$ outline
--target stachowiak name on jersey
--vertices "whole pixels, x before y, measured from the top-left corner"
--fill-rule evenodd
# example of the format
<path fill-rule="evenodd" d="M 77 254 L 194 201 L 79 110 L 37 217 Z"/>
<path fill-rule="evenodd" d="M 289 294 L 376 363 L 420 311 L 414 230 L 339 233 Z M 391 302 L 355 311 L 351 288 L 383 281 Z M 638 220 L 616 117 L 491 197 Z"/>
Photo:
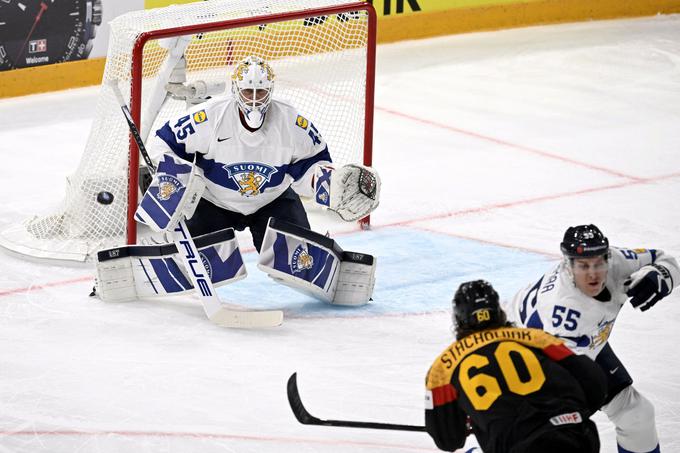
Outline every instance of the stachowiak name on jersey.
<path fill-rule="evenodd" d="M 483 451 L 493 453 L 504 453 L 520 450 L 522 444 L 538 435 L 552 432 L 560 427 L 581 426 L 604 398 L 605 392 L 604 376 L 595 363 L 585 357 L 576 355 L 559 339 L 543 331 L 536 329 L 502 327 L 474 332 L 457 340 L 446 348 L 434 361 L 426 376 L 426 428 L 440 449 L 450 452 L 465 445 L 468 420 Z M 584 392 L 584 383 L 589 383 L 592 394 Z"/>
<path fill-rule="evenodd" d="M 455 366 L 466 354 L 486 345 L 493 342 L 504 340 L 514 340 L 526 344 L 541 348 L 541 349 L 561 344 L 561 342 L 546 336 L 543 331 L 524 329 L 499 329 L 495 330 L 487 330 L 474 333 L 460 339 L 451 345 L 439 358 L 439 359 L 448 371 Z"/>
<path fill-rule="evenodd" d="M 506 340 L 511 340 L 520 344 L 542 350 L 546 355 L 554 360 L 559 360 L 573 353 L 565 347 L 562 341 L 537 329 L 515 328 L 502 328 L 498 329 L 480 331 L 469 335 L 458 340 L 449 346 L 437 359 L 430 370 L 428 377 L 428 383 L 432 383 L 433 388 L 437 387 L 437 383 L 449 383 L 451 376 L 455 369 L 466 356 L 487 345 Z"/>

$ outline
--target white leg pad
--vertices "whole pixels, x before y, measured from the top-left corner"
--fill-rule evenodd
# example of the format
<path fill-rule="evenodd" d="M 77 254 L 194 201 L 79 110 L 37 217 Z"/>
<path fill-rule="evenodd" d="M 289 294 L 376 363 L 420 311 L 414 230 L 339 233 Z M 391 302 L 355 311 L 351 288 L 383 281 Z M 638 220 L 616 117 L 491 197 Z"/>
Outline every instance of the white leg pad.
<path fill-rule="evenodd" d="M 95 293 L 101 300 L 116 302 L 122 302 L 135 300 L 138 298 L 137 293 L 132 262 L 129 257 L 118 259 L 114 259 L 96 264 L 96 274 Z"/>
<path fill-rule="evenodd" d="M 629 386 L 616 395 L 602 410 L 615 425 L 617 436 L 617 441 L 620 446 L 632 452 L 650 452 L 659 444 L 658 437 L 655 425 L 654 408 L 651 402 L 635 390 L 633 386 Z"/>
<path fill-rule="evenodd" d="M 371 255 L 352 252 L 344 252 L 332 239 L 307 229 L 271 218 L 269 222 L 262 245 L 257 267 L 278 282 L 328 303 L 340 305 L 364 305 L 370 301 L 374 285 L 376 259 Z"/>
<path fill-rule="evenodd" d="M 345 252 L 341 263 L 335 295 L 331 303 L 338 305 L 346 305 L 355 306 L 367 304 L 371 299 L 375 283 L 375 274 L 377 258 L 367 255 L 353 253 L 354 258 L 360 258 L 356 261 L 347 261 L 345 255 L 353 252 Z"/>
<path fill-rule="evenodd" d="M 177 248 L 173 242 L 159 245 L 139 245 L 119 247 L 98 252 L 96 262 L 96 276 L 95 293 L 101 300 L 118 302 L 180 294 L 194 290 L 181 259 L 177 254 Z M 229 228 L 195 238 L 195 242 L 202 262 L 207 269 L 213 285 L 217 287 L 245 278 L 247 274 L 233 229 Z"/>

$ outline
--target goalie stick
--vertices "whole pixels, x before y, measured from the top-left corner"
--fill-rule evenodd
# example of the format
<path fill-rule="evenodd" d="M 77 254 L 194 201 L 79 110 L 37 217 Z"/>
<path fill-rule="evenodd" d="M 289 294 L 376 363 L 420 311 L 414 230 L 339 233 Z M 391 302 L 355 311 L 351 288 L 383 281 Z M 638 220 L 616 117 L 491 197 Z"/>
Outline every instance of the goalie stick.
<path fill-rule="evenodd" d="M 408 425 L 373 422 L 368 422 L 341 420 L 322 420 L 312 415 L 307 411 L 302 402 L 299 393 L 297 385 L 297 373 L 293 373 L 290 377 L 287 384 L 287 395 L 290 406 L 295 416 L 300 423 L 310 425 L 362 428 L 407 431 L 426 431 L 425 426 Z"/>
<path fill-rule="evenodd" d="M 217 296 L 213 285 L 183 218 L 172 233 L 173 238 L 188 274 L 203 306 L 205 312 L 210 321 L 220 326 L 238 328 L 248 328 L 271 327 L 281 325 L 283 318 L 283 312 L 279 310 L 251 311 L 230 309 L 221 302 Z M 127 105 L 118 86 L 118 81 L 112 81 L 110 84 L 124 115 L 131 133 L 150 172 L 155 173 L 156 169 L 147 151 Z"/>

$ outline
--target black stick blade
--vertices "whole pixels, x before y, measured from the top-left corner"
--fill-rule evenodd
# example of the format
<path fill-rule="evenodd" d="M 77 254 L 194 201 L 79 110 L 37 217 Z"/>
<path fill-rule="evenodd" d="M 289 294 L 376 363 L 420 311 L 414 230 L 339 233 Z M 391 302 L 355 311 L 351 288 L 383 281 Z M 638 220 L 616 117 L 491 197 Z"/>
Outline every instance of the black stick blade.
<path fill-rule="evenodd" d="M 297 385 L 297 374 L 293 373 L 290 377 L 287 384 L 287 395 L 290 406 L 295 416 L 300 423 L 304 424 L 319 425 L 323 425 L 323 421 L 313 416 L 307 411 L 302 402 L 299 393 Z"/>
<path fill-rule="evenodd" d="M 296 373 L 293 373 L 290 377 L 287 384 L 287 394 L 290 406 L 295 416 L 300 423 L 308 425 L 361 428 L 390 430 L 411 431 L 418 431 L 422 432 L 426 430 L 425 426 L 406 425 L 376 422 L 369 422 L 346 420 L 324 420 L 313 416 L 307 411 L 302 402 L 299 393 L 297 385 Z"/>

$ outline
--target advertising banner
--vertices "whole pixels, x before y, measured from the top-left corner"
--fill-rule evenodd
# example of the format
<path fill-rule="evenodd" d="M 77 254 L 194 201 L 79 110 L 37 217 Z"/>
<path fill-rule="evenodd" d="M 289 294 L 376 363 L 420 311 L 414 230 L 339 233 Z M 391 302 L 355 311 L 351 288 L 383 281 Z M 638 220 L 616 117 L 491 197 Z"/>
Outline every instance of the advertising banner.
<path fill-rule="evenodd" d="M 61 0 L 57 1 L 1 0 L 0 5 L 0 70 L 5 70 L 38 66 L 62 62 L 83 60 L 92 57 L 102 57 L 106 55 L 108 40 L 108 22 L 118 15 L 131 10 L 144 8 L 143 0 Z"/>
<path fill-rule="evenodd" d="M 399 15 L 412 15 L 421 12 L 427 13 L 452 10 L 453 9 L 503 5 L 508 4 L 527 3 L 541 0 L 451 0 L 447 1 L 439 0 L 368 0 L 374 7 L 379 16 L 388 17 Z"/>
<path fill-rule="evenodd" d="M 130 11 L 163 7 L 173 4 L 192 3 L 199 0 L 0 0 L 0 98 L 78 86 L 92 85 L 100 82 L 109 43 L 109 22 L 118 16 Z M 655 14 L 680 12 L 680 0 L 649 0 L 630 2 L 615 0 L 474 0 L 366 0 L 373 4 L 378 16 L 378 42 L 383 43 L 474 31 L 491 30 L 540 24 L 641 16 Z M 66 62 L 70 64 L 53 65 Z"/>
<path fill-rule="evenodd" d="M 464 8 L 495 5 L 523 3 L 539 0 L 366 0 L 373 4 L 379 16 L 410 15 L 419 12 L 432 12 L 449 10 L 455 8 Z M 189 3 L 201 0 L 144 0 L 144 7 L 147 9 L 168 6 L 171 4 L 180 4 Z"/>

